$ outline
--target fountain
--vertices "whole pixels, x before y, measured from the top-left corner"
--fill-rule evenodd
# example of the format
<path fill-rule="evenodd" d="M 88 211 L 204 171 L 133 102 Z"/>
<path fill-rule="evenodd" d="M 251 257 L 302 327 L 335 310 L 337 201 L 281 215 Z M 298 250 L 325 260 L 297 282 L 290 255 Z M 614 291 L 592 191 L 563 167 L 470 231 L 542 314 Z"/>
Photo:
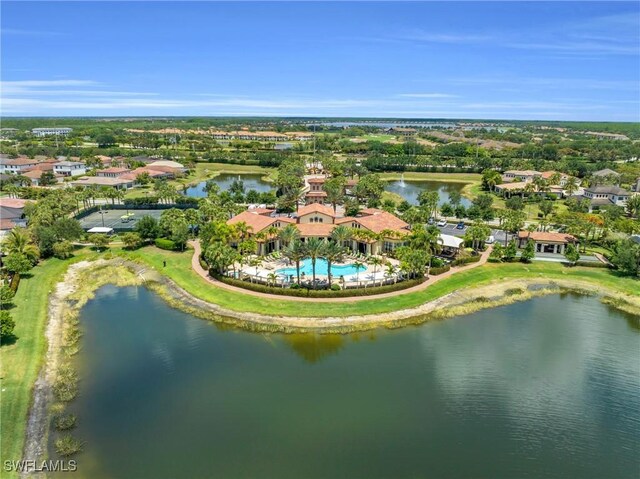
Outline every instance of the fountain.
<path fill-rule="evenodd" d="M 404 173 L 402 173 L 399 185 L 401 188 L 405 188 L 406 186 L 404 179 Z"/>

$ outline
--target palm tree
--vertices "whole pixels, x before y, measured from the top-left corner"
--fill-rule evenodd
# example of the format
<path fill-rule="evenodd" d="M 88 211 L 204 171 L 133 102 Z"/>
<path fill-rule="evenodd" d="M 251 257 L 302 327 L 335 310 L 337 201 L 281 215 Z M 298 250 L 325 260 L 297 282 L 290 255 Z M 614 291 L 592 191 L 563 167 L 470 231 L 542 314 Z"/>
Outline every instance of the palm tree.
<path fill-rule="evenodd" d="M 316 263 L 317 259 L 323 256 L 326 244 L 326 242 L 316 237 L 312 237 L 305 242 L 307 256 L 310 257 L 312 266 L 312 275 L 314 288 L 315 290 L 316 272 Z"/>
<path fill-rule="evenodd" d="M 327 261 L 328 271 L 328 277 L 329 285 L 331 285 L 332 280 L 332 276 L 331 267 L 334 262 L 341 262 L 344 258 L 345 252 L 345 248 L 339 244 L 334 242 L 330 242 L 325 245 L 324 252 L 324 256 Z"/>
<path fill-rule="evenodd" d="M 277 278 L 277 274 L 274 272 L 272 272 L 267 275 L 267 280 L 269 285 L 274 286 L 276 285 Z"/>
<path fill-rule="evenodd" d="M 17 185 L 13 184 L 9 184 L 4 187 L 4 189 L 8 194 L 10 198 L 17 198 L 20 191 L 20 189 Z"/>
<path fill-rule="evenodd" d="M 257 258 L 252 258 L 249 262 L 249 266 L 254 267 L 255 267 L 255 275 L 257 281 L 258 275 L 258 269 L 262 263 L 262 261 L 260 258 L 256 257 Z"/>
<path fill-rule="evenodd" d="M 294 239 L 283 252 L 284 256 L 292 262 L 296 264 L 297 282 L 298 286 L 300 283 L 300 263 L 307 255 L 305 245 L 298 239 Z"/>
<path fill-rule="evenodd" d="M 351 240 L 353 236 L 350 228 L 344 225 L 338 225 L 331 233 L 331 239 L 341 246 L 346 246 L 345 243 Z"/>
<path fill-rule="evenodd" d="M 573 196 L 573 192 L 574 194 L 578 189 L 580 185 L 578 179 L 572 176 L 567 181 L 565 185 L 565 190 L 567 191 L 568 195 L 569 196 Z"/>
<path fill-rule="evenodd" d="M 370 258 L 369 258 L 368 262 L 374 267 L 374 271 L 373 272 L 374 278 L 373 282 L 375 287 L 375 276 L 377 272 L 379 266 L 381 266 L 385 264 L 385 260 L 384 262 L 379 256 L 374 256 Z"/>
<path fill-rule="evenodd" d="M 360 262 L 361 261 L 357 261 L 353 264 L 356 269 L 356 282 L 359 282 L 359 273 L 360 269 L 364 267 L 364 263 Z"/>
<path fill-rule="evenodd" d="M 394 276 L 396 272 L 396 267 L 391 263 L 387 263 L 385 274 L 386 277 L 389 278 L 393 277 L 394 279 L 394 285 L 397 281 L 397 276 Z"/>
<path fill-rule="evenodd" d="M 33 243 L 29 233 L 26 228 L 18 227 L 14 227 L 11 231 L 3 243 L 3 249 L 9 254 L 21 254 L 28 258 L 33 264 L 38 260 L 40 253 L 38 247 Z"/>
<path fill-rule="evenodd" d="M 300 236 L 299 230 L 293 224 L 289 224 L 283 228 L 279 230 L 278 235 L 282 247 L 288 247 L 293 241 L 297 240 Z"/>

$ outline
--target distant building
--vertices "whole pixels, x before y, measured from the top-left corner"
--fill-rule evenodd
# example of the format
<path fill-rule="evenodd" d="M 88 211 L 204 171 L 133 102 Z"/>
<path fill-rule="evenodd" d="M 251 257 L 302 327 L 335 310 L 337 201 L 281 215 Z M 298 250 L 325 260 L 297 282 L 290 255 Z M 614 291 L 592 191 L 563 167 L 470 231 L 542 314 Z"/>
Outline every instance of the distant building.
<path fill-rule="evenodd" d="M 41 137 L 53 135 L 62 136 L 66 136 L 74 130 L 70 128 L 62 127 L 64 128 L 35 128 L 30 131 L 37 137 Z"/>
<path fill-rule="evenodd" d="M 605 206 L 620 206 L 624 207 L 628 198 L 630 197 L 631 193 L 624 189 L 617 186 L 607 185 L 599 185 L 585 188 L 581 198 L 589 200 L 590 204 L 590 210 L 599 208 Z"/>
<path fill-rule="evenodd" d="M 72 161 L 61 161 L 54 164 L 53 171 L 57 174 L 68 177 L 79 176 L 86 174 L 86 166 L 84 163 Z"/>
<path fill-rule="evenodd" d="M 4 173 L 15 174 L 19 174 L 38 164 L 38 161 L 34 159 L 24 158 L 25 157 L 8 160 L 3 160 L 0 163 L 1 172 Z"/>
<path fill-rule="evenodd" d="M 542 176 L 542 173 L 534 170 L 506 170 L 502 176 L 503 182 L 508 182 L 519 181 L 527 183 L 532 182 L 535 177 Z"/>
<path fill-rule="evenodd" d="M 418 131 L 414 128 L 397 127 L 393 127 L 393 128 L 386 129 L 388 133 L 405 137 L 411 137 L 416 135 Z"/>

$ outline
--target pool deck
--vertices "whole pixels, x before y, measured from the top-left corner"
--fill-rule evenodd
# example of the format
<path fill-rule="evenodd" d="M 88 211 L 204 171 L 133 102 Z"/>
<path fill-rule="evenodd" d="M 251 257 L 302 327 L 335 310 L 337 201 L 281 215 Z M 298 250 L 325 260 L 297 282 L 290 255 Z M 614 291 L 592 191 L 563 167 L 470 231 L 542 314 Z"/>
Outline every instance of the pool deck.
<path fill-rule="evenodd" d="M 453 268 L 449 271 L 437 276 L 432 276 L 422 283 L 406 289 L 376 295 L 362 296 L 355 296 L 331 298 L 314 298 L 290 296 L 276 296 L 271 294 L 254 291 L 224 283 L 213 278 L 207 272 L 200 264 L 199 260 L 201 252 L 201 248 L 199 240 L 188 242 L 194 249 L 194 253 L 192 257 L 192 269 L 206 281 L 220 288 L 257 297 L 272 299 L 276 297 L 280 300 L 286 301 L 309 302 L 319 303 L 326 302 L 332 303 L 365 301 L 377 298 L 385 298 L 397 296 L 426 289 L 431 285 L 448 277 L 459 272 L 475 268 L 484 265 L 488 259 L 493 247 L 489 246 L 486 251 L 482 253 L 480 261 L 463 266 Z"/>

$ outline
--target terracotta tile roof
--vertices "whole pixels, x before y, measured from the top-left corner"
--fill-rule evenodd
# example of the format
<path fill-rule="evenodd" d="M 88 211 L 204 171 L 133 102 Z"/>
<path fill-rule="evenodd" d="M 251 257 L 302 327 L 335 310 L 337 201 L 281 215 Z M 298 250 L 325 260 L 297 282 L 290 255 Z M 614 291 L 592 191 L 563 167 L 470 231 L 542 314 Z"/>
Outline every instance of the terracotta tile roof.
<path fill-rule="evenodd" d="M 335 214 L 332 207 L 324 205 L 318 204 L 311 204 L 304 206 L 300 207 L 297 212 L 298 217 L 304 216 L 308 214 L 315 213 L 321 213 L 335 218 Z"/>
<path fill-rule="evenodd" d="M 363 226 L 373 232 L 379 233 L 386 229 L 398 231 L 405 230 L 409 225 L 398 217 L 385 211 L 370 208 L 362 211 L 367 212 L 365 216 L 357 217 L 356 221 Z"/>
<path fill-rule="evenodd" d="M 323 183 L 325 182 L 325 178 L 317 177 L 313 178 L 309 178 L 308 181 L 307 179 L 308 183 Z"/>
<path fill-rule="evenodd" d="M 0 198 L 0 207 L 15 208 L 23 208 L 28 202 L 28 201 L 24 199 L 12 198 Z"/>
<path fill-rule="evenodd" d="M 306 197 L 327 197 L 327 193 L 323 191 L 310 191 L 305 194 Z"/>
<path fill-rule="evenodd" d="M 32 165 L 38 163 L 35 159 L 23 158 L 19 158 L 11 160 L 10 160 L 5 163 L 7 165 L 17 166 L 28 165 Z"/>
<path fill-rule="evenodd" d="M 540 175 L 540 172 L 533 170 L 508 170 L 504 172 L 506 173 L 504 174 L 511 174 L 517 176 L 531 176 Z"/>
<path fill-rule="evenodd" d="M 4 218 L 0 218 L 0 230 L 4 231 L 13 229 L 16 225 L 13 221 L 14 220 Z"/>
<path fill-rule="evenodd" d="M 260 232 L 267 228 L 276 222 L 280 218 L 275 218 L 259 214 L 252 211 L 243 211 L 226 222 L 231 225 L 244 222 L 250 228 L 252 233 L 255 234 Z"/>
<path fill-rule="evenodd" d="M 296 226 L 300 232 L 301 236 L 308 237 L 324 237 L 329 236 L 335 227 L 336 226 L 332 224 L 314 223 L 307 224 L 297 224 Z"/>
<path fill-rule="evenodd" d="M 246 211 L 262 215 L 268 215 L 274 212 L 275 210 L 267 208 L 251 208 Z"/>
<path fill-rule="evenodd" d="M 535 232 L 521 231 L 517 234 L 519 239 L 524 239 L 529 238 L 534 241 L 545 242 L 568 243 L 575 242 L 576 238 L 570 234 L 551 232 Z"/>
<path fill-rule="evenodd" d="M 25 169 L 24 171 L 28 172 L 33 171 L 53 171 L 53 164 L 44 162 L 42 163 L 36 164 L 36 165 Z"/>
<path fill-rule="evenodd" d="M 513 182 L 511 183 L 505 183 L 498 185 L 495 186 L 496 189 L 512 190 L 523 189 L 529 183 L 525 182 Z"/>

